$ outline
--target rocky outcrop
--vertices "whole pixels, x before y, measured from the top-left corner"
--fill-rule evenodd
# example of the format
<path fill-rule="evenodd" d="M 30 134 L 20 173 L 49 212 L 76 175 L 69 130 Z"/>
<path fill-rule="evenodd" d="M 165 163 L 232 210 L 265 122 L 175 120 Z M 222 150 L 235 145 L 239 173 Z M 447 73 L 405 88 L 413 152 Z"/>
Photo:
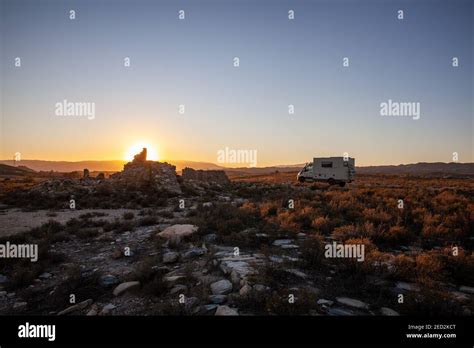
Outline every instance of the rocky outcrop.
<path fill-rule="evenodd" d="M 181 194 L 181 189 L 177 180 L 176 173 L 176 167 L 165 162 L 150 161 L 146 160 L 146 147 L 143 151 L 135 156 L 133 161 L 125 164 L 123 171 L 115 174 L 110 177 L 115 183 L 131 186 L 144 187 L 149 186 L 161 191 L 165 191 L 170 193 L 177 194 Z"/>
<path fill-rule="evenodd" d="M 227 176 L 223 170 L 195 170 L 191 168 L 184 168 L 182 172 L 182 179 L 186 181 L 192 180 L 197 181 L 201 181 L 205 182 L 223 184 L 227 184 L 230 182 Z"/>

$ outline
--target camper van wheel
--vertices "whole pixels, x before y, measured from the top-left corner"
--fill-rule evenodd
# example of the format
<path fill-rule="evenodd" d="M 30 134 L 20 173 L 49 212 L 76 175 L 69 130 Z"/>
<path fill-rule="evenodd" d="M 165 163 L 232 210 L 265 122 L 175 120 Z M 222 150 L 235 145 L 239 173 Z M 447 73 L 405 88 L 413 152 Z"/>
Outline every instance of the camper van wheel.
<path fill-rule="evenodd" d="M 339 182 L 339 186 L 342 187 L 344 187 L 346 183 L 343 181 L 341 182 Z"/>
<path fill-rule="evenodd" d="M 336 181 L 332 178 L 328 179 L 329 186 L 330 184 L 331 186 L 336 184 Z"/>
<path fill-rule="evenodd" d="M 299 177 L 298 180 L 299 182 L 304 183 L 305 182 L 305 178 L 303 177 Z"/>

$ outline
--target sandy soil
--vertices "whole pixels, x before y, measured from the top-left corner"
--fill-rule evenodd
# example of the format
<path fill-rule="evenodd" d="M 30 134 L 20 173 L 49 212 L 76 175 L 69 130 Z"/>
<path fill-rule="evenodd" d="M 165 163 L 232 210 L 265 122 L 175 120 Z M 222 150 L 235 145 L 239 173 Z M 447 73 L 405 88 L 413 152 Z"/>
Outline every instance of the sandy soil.
<path fill-rule="evenodd" d="M 54 220 L 63 224 L 73 218 L 77 218 L 81 215 L 94 212 L 107 214 L 104 216 L 95 217 L 92 219 L 112 221 L 116 218 L 121 218 L 124 212 L 134 212 L 136 216 L 140 210 L 124 209 L 93 209 L 71 210 L 61 210 L 52 212 L 48 210 L 41 210 L 30 212 L 25 212 L 18 209 L 7 209 L 3 210 L 0 210 L 0 237 L 21 233 L 41 225 L 49 220 Z M 55 214 L 55 216 L 48 216 L 48 214 Z"/>

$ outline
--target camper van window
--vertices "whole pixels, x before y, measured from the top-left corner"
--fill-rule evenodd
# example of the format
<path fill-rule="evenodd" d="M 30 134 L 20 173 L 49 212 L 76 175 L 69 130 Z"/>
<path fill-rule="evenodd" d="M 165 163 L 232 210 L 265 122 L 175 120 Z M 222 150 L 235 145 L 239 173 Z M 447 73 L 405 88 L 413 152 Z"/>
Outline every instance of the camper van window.
<path fill-rule="evenodd" d="M 330 162 L 322 162 L 321 164 L 322 168 L 332 168 L 333 166 L 332 164 L 334 163 Z"/>

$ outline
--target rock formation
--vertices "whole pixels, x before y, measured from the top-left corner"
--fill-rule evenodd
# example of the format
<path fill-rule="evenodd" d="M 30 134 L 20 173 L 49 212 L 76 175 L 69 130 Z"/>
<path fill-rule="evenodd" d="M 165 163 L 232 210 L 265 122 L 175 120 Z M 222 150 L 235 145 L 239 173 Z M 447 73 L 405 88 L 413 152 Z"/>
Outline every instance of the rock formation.
<path fill-rule="evenodd" d="M 145 148 L 143 148 L 142 152 L 134 156 L 133 163 L 141 163 L 146 162 L 147 156 L 147 149 Z"/>
<path fill-rule="evenodd" d="M 227 176 L 223 170 L 195 170 L 191 168 L 184 168 L 182 172 L 182 180 L 190 180 L 207 182 L 211 183 L 226 184 L 230 182 Z"/>
<path fill-rule="evenodd" d="M 176 175 L 176 167 L 167 163 L 146 160 L 147 151 L 145 147 L 143 151 L 135 156 L 133 161 L 125 164 L 123 171 L 112 175 L 110 178 L 116 183 L 132 186 L 148 186 L 175 194 L 180 194 L 181 190 Z"/>

